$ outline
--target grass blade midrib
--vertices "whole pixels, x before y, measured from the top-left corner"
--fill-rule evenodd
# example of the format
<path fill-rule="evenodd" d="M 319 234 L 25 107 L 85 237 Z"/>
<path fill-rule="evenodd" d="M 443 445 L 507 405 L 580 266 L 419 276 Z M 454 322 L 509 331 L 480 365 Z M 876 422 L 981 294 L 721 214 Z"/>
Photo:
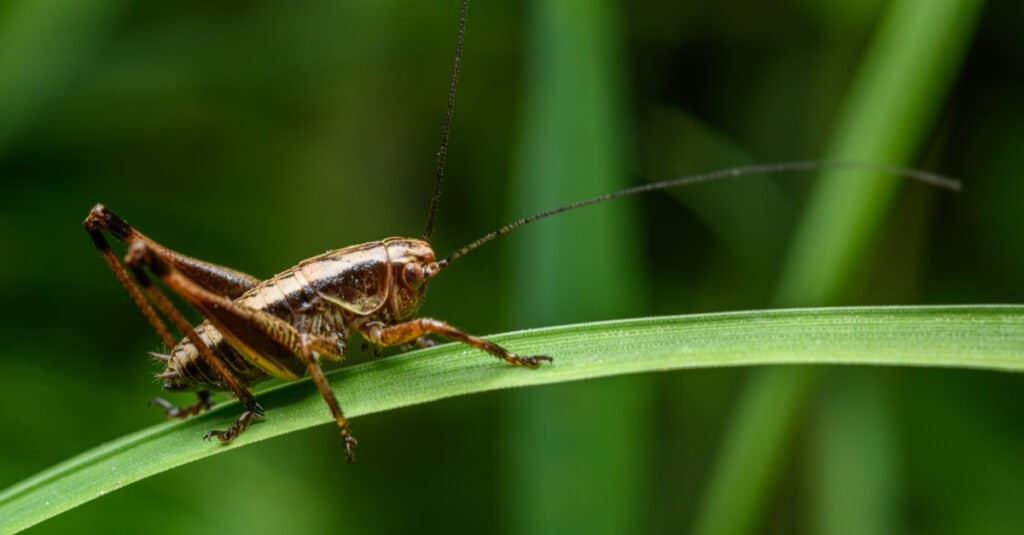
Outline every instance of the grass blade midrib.
<path fill-rule="evenodd" d="M 797 363 L 948 366 L 1024 372 L 1024 305 L 977 305 L 973 306 L 797 309 L 646 318 L 572 325 L 502 334 L 492 338 L 520 352 L 548 352 L 557 356 L 554 365 L 534 371 L 508 367 L 464 346 L 450 344 L 338 370 L 329 375 L 345 411 L 353 417 L 470 393 L 641 372 L 705 367 Z M 0 493 L 0 532 L 24 529 L 68 509 L 165 470 L 289 432 L 331 421 L 315 388 L 306 380 L 266 390 L 257 395 L 267 409 L 267 421 L 253 427 L 228 448 L 199 440 L 203 431 L 231 423 L 237 410 L 234 402 L 187 421 L 161 424 L 115 440 L 62 463 Z"/>

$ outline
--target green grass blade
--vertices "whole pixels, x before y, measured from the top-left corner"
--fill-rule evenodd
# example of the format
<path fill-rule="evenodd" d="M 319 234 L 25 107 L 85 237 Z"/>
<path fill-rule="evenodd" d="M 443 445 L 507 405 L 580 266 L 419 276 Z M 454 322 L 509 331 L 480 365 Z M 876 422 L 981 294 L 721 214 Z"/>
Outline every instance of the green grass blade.
<path fill-rule="evenodd" d="M 897 533 L 902 525 L 900 491 L 901 469 L 897 425 L 890 409 L 894 404 L 885 389 L 878 370 L 826 377 L 829 393 L 817 407 L 806 474 L 809 485 L 808 498 L 812 504 L 807 515 L 808 532 L 823 535 L 864 535 Z"/>
<path fill-rule="evenodd" d="M 353 417 L 471 393 L 634 373 L 703 367 L 802 363 L 943 366 L 1024 372 L 1024 305 L 978 306 L 796 309 L 646 318 L 555 327 L 497 335 L 494 339 L 524 353 L 544 352 L 556 356 L 556 363 L 539 370 L 514 369 L 461 345 L 449 344 L 336 371 L 329 378 L 348 414 Z M 206 430 L 231 424 L 238 410 L 233 402 L 191 420 L 162 424 L 122 437 L 61 463 L 0 493 L 0 532 L 14 532 L 150 476 L 193 461 L 277 436 L 332 421 L 318 393 L 309 381 L 299 381 L 258 394 L 267 411 L 267 420 L 251 428 L 228 448 L 199 439 Z"/>
<path fill-rule="evenodd" d="M 901 0 L 890 5 L 841 114 L 826 159 L 869 161 L 902 164 L 910 160 L 933 122 L 972 36 L 982 3 L 978 1 L 942 0 Z M 739 402 L 726 446 L 719 460 L 697 519 L 697 533 L 707 535 L 750 533 L 780 463 L 787 441 L 816 382 L 813 369 L 771 371 L 756 375 Z M 798 230 L 784 270 L 776 302 L 784 306 L 830 304 L 841 297 L 883 218 L 890 201 L 901 184 L 878 174 L 825 173 L 819 182 Z M 749 442 L 756 429 L 764 434 Z"/>
<path fill-rule="evenodd" d="M 503 502 L 518 504 L 508 517 L 510 534 L 539 535 L 578 532 L 596 535 L 645 530 L 649 483 L 648 458 L 631 452 L 649 450 L 654 426 L 654 394 L 643 377 L 624 377 L 609 384 L 576 384 L 516 393 L 505 398 L 503 434 Z M 515 177 L 511 182 L 508 219 L 631 185 L 623 155 L 629 137 L 623 111 L 626 99 L 621 87 L 624 43 L 619 27 L 622 19 L 616 3 L 606 0 L 532 1 L 524 107 Z M 510 271 L 505 279 L 512 325 L 537 326 L 630 316 L 645 309 L 643 256 L 633 206 L 628 203 L 615 203 L 543 221 L 507 242 Z M 562 495 L 560 500 L 526 499 L 522 496 Z M 608 421 L 617 421 L 618 434 L 608 437 Z"/>
<path fill-rule="evenodd" d="M 890 7 L 841 113 L 826 159 L 868 161 L 903 165 L 912 160 L 931 128 L 970 43 L 982 4 L 981 0 L 901 0 Z M 791 306 L 819 305 L 833 302 L 840 298 L 882 221 L 892 199 L 903 184 L 879 173 L 848 173 L 826 172 L 818 181 L 789 255 L 776 301 Z"/>

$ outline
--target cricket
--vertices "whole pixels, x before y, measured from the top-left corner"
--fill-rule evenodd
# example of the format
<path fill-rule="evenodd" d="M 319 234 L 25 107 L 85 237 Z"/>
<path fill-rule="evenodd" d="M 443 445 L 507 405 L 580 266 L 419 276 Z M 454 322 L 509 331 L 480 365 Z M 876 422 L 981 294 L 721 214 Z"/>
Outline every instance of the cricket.
<path fill-rule="evenodd" d="M 150 354 L 165 366 L 157 376 L 167 392 L 194 391 L 199 398 L 193 405 L 177 406 L 160 398 L 153 400 L 171 418 L 187 418 L 212 407 L 211 391 L 227 391 L 240 401 L 242 412 L 228 429 L 209 431 L 203 438 L 229 443 L 264 416 L 264 410 L 250 390 L 253 384 L 272 377 L 291 381 L 310 375 L 338 426 L 349 463 L 354 460 L 357 441 L 322 368 L 320 360 L 343 361 L 349 341 L 356 334 L 375 348 L 433 346 L 432 335 L 469 345 L 514 366 L 535 369 L 553 361 L 552 355 L 522 355 L 434 318 L 417 316 L 425 296 L 427 283 L 464 255 L 504 234 L 541 219 L 613 199 L 704 182 L 753 175 L 838 168 L 852 168 L 880 172 L 950 190 L 959 190 L 959 182 L 941 174 L 879 164 L 839 161 L 797 161 L 738 167 L 644 184 L 568 204 L 513 221 L 444 256 L 437 256 L 430 242 L 439 211 L 457 85 L 462 60 L 468 0 L 461 1 L 455 51 L 426 226 L 421 237 L 392 237 L 332 250 L 304 260 L 266 280 L 232 269 L 197 259 L 167 248 L 139 231 L 102 204 L 97 204 L 88 214 L 83 224 L 103 259 L 161 339 L 166 352 Z M 161 288 L 168 288 L 201 313 L 205 320 L 194 327 Z M 108 234 L 126 247 L 123 257 L 113 251 Z"/>

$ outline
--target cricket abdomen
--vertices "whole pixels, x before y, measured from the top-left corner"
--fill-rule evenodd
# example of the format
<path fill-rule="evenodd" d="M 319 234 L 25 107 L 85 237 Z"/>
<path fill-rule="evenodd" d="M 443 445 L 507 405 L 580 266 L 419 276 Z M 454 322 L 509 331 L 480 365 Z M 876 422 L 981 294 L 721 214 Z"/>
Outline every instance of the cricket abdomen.
<path fill-rule="evenodd" d="M 164 371 L 156 377 L 164 381 L 163 387 L 167 390 L 176 391 L 199 389 L 228 390 L 228 386 L 200 355 L 198 350 L 189 339 L 184 339 L 171 350 L 169 355 L 157 357 L 165 361 L 166 365 Z M 211 350 L 219 358 L 246 384 L 258 382 L 270 377 L 265 371 L 255 366 L 234 349 L 217 329 L 208 322 L 204 321 L 194 329 L 196 334 Z"/>

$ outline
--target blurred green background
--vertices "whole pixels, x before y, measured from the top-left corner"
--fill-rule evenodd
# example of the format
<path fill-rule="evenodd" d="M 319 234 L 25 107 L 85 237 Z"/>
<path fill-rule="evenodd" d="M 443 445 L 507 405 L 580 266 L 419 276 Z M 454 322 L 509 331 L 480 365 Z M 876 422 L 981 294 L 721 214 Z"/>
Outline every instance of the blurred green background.
<path fill-rule="evenodd" d="M 815 176 L 756 178 L 621 201 L 536 224 L 462 259 L 433 283 L 424 312 L 479 334 L 576 321 L 811 304 L 1014 303 L 1024 302 L 1024 186 L 1018 176 L 1024 164 L 1024 35 L 1018 2 L 899 1 L 661 2 L 473 0 L 445 191 L 434 245 L 441 255 L 520 215 L 639 182 L 737 164 L 842 155 L 913 165 L 961 177 L 967 188 L 958 196 L 902 183 L 861 203 L 878 220 L 861 233 L 825 235 L 819 263 L 848 245 L 845 265 L 826 297 L 795 289 L 819 264 L 817 247 L 795 268 L 794 238 L 815 191 Z M 162 420 L 146 400 L 160 393 L 147 352 L 160 343 L 95 253 L 80 224 L 92 204 L 101 200 L 159 242 L 196 256 L 265 277 L 327 249 L 397 234 L 419 236 L 424 222 L 453 49 L 458 1 L 130 2 L 115 0 L 5 0 L 0 5 L 0 384 L 0 486 L 4 487 L 85 449 Z M 835 368 L 783 371 L 778 452 L 759 472 L 756 457 L 774 442 L 738 433 L 737 414 L 771 428 L 772 416 L 744 412 L 763 370 L 737 369 L 676 372 L 472 396 L 356 419 L 360 461 L 347 467 L 334 426 L 324 426 L 214 457 L 136 484 L 35 527 L 33 533 L 117 531 L 250 533 L 259 532 L 681 532 L 697 526 L 706 533 L 1010 533 L 1024 529 L 1018 489 L 1024 478 L 1024 430 L 1020 400 L 1024 379 L 1006 374 L 944 370 Z M 756 464 L 731 487 L 719 471 L 730 455 Z M 854 184 L 865 177 L 852 173 L 831 178 Z M 720 525 L 733 515 L 740 527 Z"/>

